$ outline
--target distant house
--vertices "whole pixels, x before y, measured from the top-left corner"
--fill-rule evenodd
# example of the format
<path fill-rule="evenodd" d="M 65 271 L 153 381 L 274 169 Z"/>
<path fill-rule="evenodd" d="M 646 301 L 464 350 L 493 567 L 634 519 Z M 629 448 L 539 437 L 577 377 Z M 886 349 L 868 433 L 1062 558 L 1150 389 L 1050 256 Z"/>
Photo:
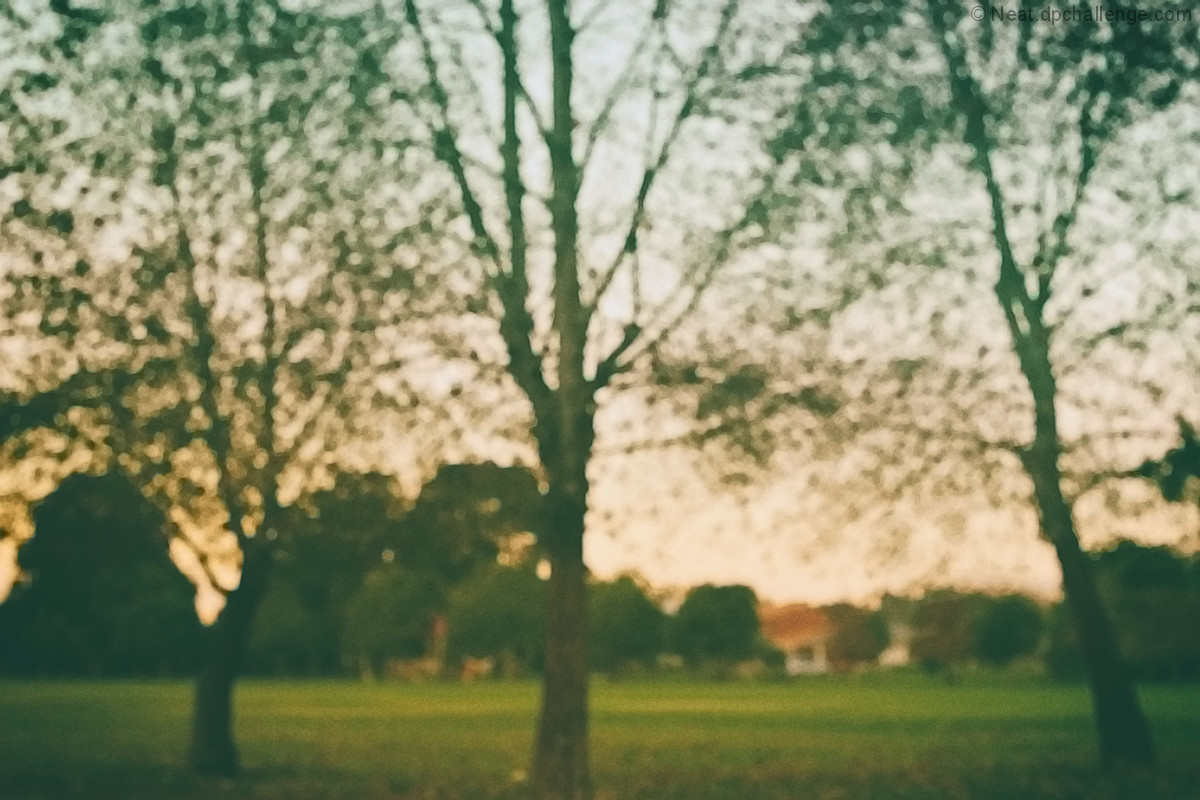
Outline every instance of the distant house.
<path fill-rule="evenodd" d="M 801 604 L 790 604 L 778 606 L 763 604 L 758 609 L 761 632 L 765 639 L 785 654 L 785 667 L 788 675 L 819 674 L 829 671 L 828 644 L 834 632 L 832 621 L 824 610 Z"/>

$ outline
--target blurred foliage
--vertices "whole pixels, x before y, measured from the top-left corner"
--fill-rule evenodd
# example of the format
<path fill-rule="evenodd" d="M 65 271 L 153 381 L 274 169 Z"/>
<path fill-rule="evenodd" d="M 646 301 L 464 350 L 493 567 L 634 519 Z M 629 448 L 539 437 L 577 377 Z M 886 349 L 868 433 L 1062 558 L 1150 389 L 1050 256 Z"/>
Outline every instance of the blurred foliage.
<path fill-rule="evenodd" d="M 251 638 L 249 666 L 255 672 L 294 674 L 337 674 L 352 670 L 380 674 L 389 662 L 427 656 L 434 613 L 445 613 L 456 586 L 480 570 L 486 571 L 501 561 L 528 564 L 533 552 L 519 534 L 531 534 L 538 524 L 541 498 L 535 477 L 524 467 L 503 467 L 487 463 L 443 465 L 423 487 L 411 509 L 404 507 L 396 480 L 380 473 L 339 473 L 333 487 L 313 493 L 288 511 L 271 583 Z"/>
<path fill-rule="evenodd" d="M 491 462 L 443 465 L 423 487 L 413 507 L 404 517 L 397 555 L 403 563 L 434 571 L 447 582 L 461 580 L 477 569 L 501 559 L 509 563 L 527 562 L 535 554 L 517 534 L 532 534 L 535 540 L 543 530 L 544 501 L 536 476 L 524 466 L 502 467 Z"/>
<path fill-rule="evenodd" d="M 975 621 L 974 642 L 975 655 L 983 662 L 995 666 L 1003 667 L 1020 657 L 1035 653 L 1041 644 L 1045 625 L 1043 609 L 1033 600 L 1023 595 L 1012 594 L 993 598 L 986 604 Z"/>
<path fill-rule="evenodd" d="M 343 636 L 349 605 L 368 573 L 383 564 L 384 553 L 399 542 L 402 513 L 399 488 L 391 477 L 378 473 L 339 472 L 332 487 L 307 496 L 301 506 L 290 507 L 280 534 L 282 541 L 273 569 L 272 584 L 265 597 L 250 639 L 248 666 L 254 671 L 299 674 L 332 674 L 344 670 Z"/>
<path fill-rule="evenodd" d="M 1200 479 L 1200 440 L 1194 427 L 1181 417 L 1179 423 L 1181 442 L 1156 461 L 1147 461 L 1139 468 L 1138 473 L 1157 482 L 1165 498 L 1175 503 L 1193 495 L 1200 504 L 1200 492 L 1188 493 L 1189 483 Z"/>
<path fill-rule="evenodd" d="M 180 675 L 192 671 L 203 639 L 195 608 L 195 588 L 170 560 L 165 517 L 125 477 L 112 473 L 96 476 L 75 473 L 34 508 L 35 534 L 19 551 L 19 564 L 25 576 L 0 608 L 0 670 L 21 675 L 85 676 Z"/>
<path fill-rule="evenodd" d="M 545 620 L 545 586 L 530 566 L 505 566 L 496 564 L 479 570 L 460 584 L 450 595 L 447 613 L 447 655 L 452 662 L 460 662 L 466 658 L 493 659 L 499 674 L 504 677 L 514 677 L 541 669 Z"/>
<path fill-rule="evenodd" d="M 375 473 L 339 473 L 333 487 L 313 493 L 289 510 L 271 581 L 251 637 L 249 666 L 253 672 L 277 674 L 341 674 L 350 671 L 382 675 L 392 662 L 431 655 L 433 615 L 446 613 L 459 585 L 480 571 L 486 572 L 499 563 L 531 565 L 536 546 L 525 539 L 539 526 L 541 493 L 532 473 L 521 467 L 503 467 L 487 462 L 475 464 L 444 464 L 422 489 L 412 507 L 403 507 L 400 488 L 391 476 Z"/>
<path fill-rule="evenodd" d="M 622 575 L 611 581 L 596 581 L 589 586 L 589 623 L 588 653 L 591 669 L 614 675 L 653 668 L 666 645 L 667 615 L 647 592 L 645 586 L 632 576 Z"/>
<path fill-rule="evenodd" d="M 742 585 L 721 585 L 705 584 L 691 589 L 669 623 L 668 634 L 671 649 L 683 658 L 689 666 L 725 669 L 754 655 L 759 641 L 759 626 L 756 595 L 750 587 Z"/>
<path fill-rule="evenodd" d="M 440 606 L 442 593 L 435 577 L 429 574 L 406 569 L 396 564 L 383 564 L 366 575 L 361 586 L 348 604 L 341 645 L 343 656 L 348 662 L 357 664 L 361 674 L 380 674 L 390 661 L 419 658 L 429 653 L 434 633 L 435 617 Z"/>
<path fill-rule="evenodd" d="M 835 670 L 843 671 L 853 666 L 876 663 L 880 655 L 889 645 L 891 637 L 887 619 L 881 611 L 871 611 L 844 603 L 824 607 L 834 631 L 827 644 L 827 658 Z"/>
<path fill-rule="evenodd" d="M 1125 540 L 1108 549 L 1092 555 L 1102 599 L 1112 619 L 1125 662 L 1136 678 L 1151 681 L 1194 681 L 1200 679 L 1200 631 L 1195 623 L 1200 616 L 1200 562 L 1195 555 L 1186 556 L 1166 546 L 1148 546 Z M 1052 618 L 1046 664 L 1054 676 L 1078 680 L 1083 674 L 1077 634 L 1065 610 L 1058 608 Z"/>
<path fill-rule="evenodd" d="M 973 654 L 973 620 L 981 602 L 981 597 L 946 589 L 928 592 L 919 602 L 913 613 L 913 634 L 910 649 L 912 659 L 930 672 L 942 674 L 953 680 L 954 670 L 967 662 Z"/>
<path fill-rule="evenodd" d="M 5 399 L 5 439 L 37 426 L 54 426 L 90 443 L 99 459 L 114 459 L 199 528 L 212 527 L 212 496 L 225 505 L 236 535 L 255 527 L 289 481 L 307 492 L 349 439 L 377 440 L 381 418 L 411 406 L 394 357 L 381 358 L 398 325 L 419 318 L 433 283 L 417 272 L 409 225 L 428 225 L 417 194 L 396 197 L 416 153 L 406 153 L 403 104 L 382 64 L 397 31 L 384 18 L 264 4 L 234 4 L 212 0 L 145 4 L 128 1 L 64 16 L 20 6 L 4 20 L 20 63 L 0 87 L 6 166 L 0 216 L 10 268 L 3 273 L 4 336 L 24 344 L 29 357 L 14 367 L 18 388 Z M 69 34 L 87 17 L 89 36 Z M 90 412 L 63 424 L 71 407 Z M 394 224 L 401 208 L 408 224 Z"/>

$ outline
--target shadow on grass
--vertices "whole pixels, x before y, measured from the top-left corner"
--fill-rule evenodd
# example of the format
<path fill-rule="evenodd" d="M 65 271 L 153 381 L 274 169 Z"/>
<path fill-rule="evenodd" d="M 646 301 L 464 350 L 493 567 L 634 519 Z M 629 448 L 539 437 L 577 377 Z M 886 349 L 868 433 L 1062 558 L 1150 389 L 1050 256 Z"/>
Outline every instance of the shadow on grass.
<path fill-rule="evenodd" d="M 745 774 L 721 774 L 699 769 L 689 774 L 649 769 L 640 774 L 612 775 L 598 787 L 597 800 L 790 800 L 815 797 L 824 800 L 1121 800 L 1140 797 L 1155 800 L 1196 800 L 1200 779 L 1200 764 L 1168 764 L 1158 769 L 1108 773 L 1072 765 L 1056 764 L 980 768 L 930 761 L 904 768 L 874 769 L 869 766 L 792 772 L 775 765 Z M 332 770 L 252 769 L 235 780 L 203 779 L 165 768 L 115 770 L 106 768 L 73 774 L 6 774 L 0 777 L 0 796 L 12 800 L 131 800 L 135 798 L 170 800 L 331 800 L 525 800 L 525 791 L 518 783 L 498 786 L 420 786 L 401 776 Z"/>
<path fill-rule="evenodd" d="M 131 800 L 332 800 L 346 798 L 389 798 L 419 796 L 411 779 L 403 776 L 354 772 L 333 769 L 307 770 L 272 767 L 246 770 L 235 779 L 198 777 L 182 770 L 163 767 L 116 768 L 107 766 L 63 773 L 23 773 L 18 768 L 0 776 L 0 796 L 8 800 Z"/>

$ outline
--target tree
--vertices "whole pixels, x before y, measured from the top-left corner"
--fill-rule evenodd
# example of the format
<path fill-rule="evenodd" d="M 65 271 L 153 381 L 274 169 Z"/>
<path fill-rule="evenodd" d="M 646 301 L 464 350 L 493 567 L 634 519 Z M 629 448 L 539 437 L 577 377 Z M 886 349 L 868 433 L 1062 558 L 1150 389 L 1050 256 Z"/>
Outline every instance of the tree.
<path fill-rule="evenodd" d="M 337 654 L 336 639 L 331 643 L 322 635 L 322 628 L 291 583 L 275 575 L 259 606 L 247 645 L 245 668 L 247 672 L 272 675 L 311 675 L 328 671 L 326 652 L 330 648 Z"/>
<path fill-rule="evenodd" d="M 436 581 L 430 574 L 413 571 L 394 564 L 388 564 L 377 568 L 367 575 L 359 590 L 350 601 L 345 622 L 342 650 L 346 657 L 357 663 L 364 674 L 379 674 L 389 661 L 415 658 L 427 654 L 437 611 L 441 605 L 441 593 Z"/>
<path fill-rule="evenodd" d="M 1180 444 L 1168 451 L 1161 459 L 1145 461 L 1137 472 L 1140 476 L 1151 478 L 1157 482 L 1165 498 L 1173 502 L 1179 502 L 1185 499 L 1189 482 L 1193 479 L 1200 479 L 1200 440 L 1194 427 L 1180 416 L 1178 421 L 1180 432 Z M 1200 504 L 1199 496 L 1196 503 Z"/>
<path fill-rule="evenodd" d="M 1042 611 L 1036 602 L 1023 595 L 1010 594 L 988 600 L 980 612 L 974 627 L 974 654 L 985 663 L 997 666 L 1005 666 L 1017 658 L 1034 653 L 1041 642 L 1044 624 Z"/>
<path fill-rule="evenodd" d="M 26 576 L 0 608 L 0 669 L 23 675 L 89 676 L 174 675 L 190 673 L 201 645 L 201 629 L 195 608 L 195 587 L 170 561 L 165 517 L 121 475 L 111 473 L 97 476 L 72 474 L 34 510 L 35 534 L 19 551 L 19 564 Z"/>
<path fill-rule="evenodd" d="M 953 670 L 968 661 L 972 655 L 974 642 L 973 629 L 980 597 L 942 588 L 928 593 L 919 602 L 913 614 L 913 629 L 911 645 L 911 657 L 931 672 L 943 674 L 949 680 L 953 680 Z"/>
<path fill-rule="evenodd" d="M 1165 546 L 1147 546 L 1124 540 L 1107 549 L 1090 554 L 1102 600 L 1113 621 L 1117 639 L 1125 659 L 1135 676 L 1143 680 L 1194 680 L 1200 676 L 1200 639 L 1192 622 L 1200 609 L 1200 574 L 1195 557 L 1186 557 Z M 1065 615 L 1052 632 L 1051 646 L 1047 661 L 1053 673 L 1062 678 L 1075 678 L 1081 676 L 1082 652 L 1078 630 Z"/>
<path fill-rule="evenodd" d="M 824 609 L 830 619 L 833 632 L 827 646 L 827 656 L 831 664 L 842 670 L 854 665 L 874 663 L 889 644 L 890 636 L 887 622 L 880 611 L 870 611 L 848 604 L 837 604 Z"/>
<path fill-rule="evenodd" d="M 1152 680 L 1194 680 L 1200 677 L 1200 638 L 1193 623 L 1200 610 L 1200 570 L 1195 556 L 1184 556 L 1165 546 L 1147 546 L 1128 541 L 1123 541 L 1095 557 L 1100 590 L 1112 615 L 1123 655 L 1137 678 Z"/>
<path fill-rule="evenodd" d="M 1042 535 L 1059 559 L 1067 602 L 1077 622 L 1090 678 L 1101 762 L 1107 766 L 1153 763 L 1153 743 L 1079 541 L 1074 501 L 1099 480 L 1126 471 L 1103 466 L 1133 457 L 1128 397 L 1182 397 L 1160 373 L 1149 385 L 1140 379 L 1097 399 L 1096 379 L 1110 386 L 1152 350 L 1164 354 L 1167 375 L 1183 374 L 1195 357 L 1190 295 L 1196 287 L 1186 251 L 1143 234 L 1171 215 L 1173 230 L 1189 228 L 1185 207 L 1192 190 L 1165 162 L 1126 157 L 1148 138 L 1161 143 L 1186 120 L 1181 101 L 1194 95 L 1196 31 L 1163 18 L 1132 23 L 1124 13 L 1060 25 L 1042 25 L 1026 15 L 1009 21 L 996 6 L 978 24 L 959 2 L 932 0 L 918 3 L 871 5 L 852 21 L 824 14 L 828 93 L 800 102 L 796 120 L 776 142 L 803 163 L 816 143 L 844 157 L 836 176 L 851 179 L 840 194 L 859 222 L 847 238 L 863 237 L 895 276 L 905 264 L 917 268 L 897 285 L 915 301 L 909 313 L 951 349 L 962 334 L 974 335 L 978 353 L 956 352 L 971 364 L 962 370 L 943 352 L 896 357 L 890 370 L 909 394 L 923 371 L 944 377 L 936 396 L 947 411 L 930 427 L 931 394 L 908 404 L 918 427 L 930 432 L 964 429 L 961 441 L 999 461 L 1019 465 Z M 1114 300 L 1130 259 L 1137 259 L 1138 315 Z M 984 414 L 977 403 L 958 404 L 968 389 L 979 398 L 1021 398 L 1009 417 Z M 929 277 L 957 295 L 958 314 L 949 305 L 929 314 Z M 815 125 L 811 106 L 834 103 L 843 109 L 844 127 Z M 1170 329 L 1184 345 L 1167 355 L 1157 334 Z M 987 325 L 1007 338 L 1002 361 Z M 989 294 L 994 302 L 990 316 L 974 301 Z M 984 277 L 976 267 L 985 257 L 993 266 Z M 955 474 L 967 459 L 959 458 L 944 467 Z M 996 472 L 979 467 L 990 482 Z"/>
<path fill-rule="evenodd" d="M 401 490 L 392 477 L 378 473 L 340 472 L 331 488 L 311 493 L 286 511 L 271 583 L 251 639 L 250 669 L 333 674 L 352 664 L 379 669 L 385 661 L 413 656 L 412 649 L 395 643 L 416 637 L 402 607 L 409 606 L 417 616 L 445 611 L 447 597 L 456 585 L 475 572 L 501 561 L 508 564 L 528 563 L 534 552 L 542 498 L 534 475 L 523 467 L 503 467 L 490 463 L 443 464 L 422 488 L 412 508 L 404 508 Z M 429 594 L 417 604 L 413 593 L 418 585 Z M 384 633 L 389 618 L 399 626 L 395 632 Z M 386 617 L 372 620 L 373 606 Z"/>
<path fill-rule="evenodd" d="M 1102 155 L 1136 114 L 1165 109 L 1178 97 L 1188 79 L 1196 35 L 1169 23 L 1132 26 L 1118 22 L 1071 27 L 1065 33 L 1049 32 L 1035 64 L 1030 49 L 1034 34 L 1026 24 L 1017 35 L 1017 55 L 1012 75 L 1044 69 L 1046 57 L 1068 68 L 1050 83 L 1049 96 L 1066 90 L 1070 132 L 1077 149 L 1060 167 L 1067 176 L 1032 249 L 1023 259 L 1014 243 L 1014 188 L 1004 186 L 997 172 L 1004 125 L 1019 122 L 1003 105 L 1008 88 L 989 89 L 972 63 L 974 44 L 985 54 L 992 46 L 990 38 L 961 35 L 961 6 L 942 0 L 930 1 L 927 14 L 945 63 L 951 99 L 963 141 L 971 151 L 970 165 L 983 182 L 991 213 L 991 236 L 1000 262 L 995 290 L 1033 403 L 1033 440 L 1018 453 L 1032 483 L 1042 531 L 1054 547 L 1063 571 L 1064 591 L 1078 627 L 1093 694 L 1101 760 L 1105 765 L 1153 763 L 1155 756 L 1149 727 L 1135 694 L 1077 534 L 1071 503 L 1065 493 L 1060 463 L 1064 448 L 1058 413 L 1059 398 L 1052 345 L 1054 330 L 1046 309 L 1073 258 L 1071 238 Z"/>
<path fill-rule="evenodd" d="M 591 584 L 589 596 L 589 648 L 590 662 L 593 668 L 606 673 L 615 674 L 634 666 L 651 667 L 664 648 L 667 616 L 633 576 L 623 575 L 612 581 Z"/>
<path fill-rule="evenodd" d="M 670 622 L 670 641 L 673 648 L 692 667 L 708 665 L 727 667 L 753 656 L 759 637 L 759 624 L 757 612 L 757 599 L 753 590 L 745 585 L 721 586 L 706 584 L 691 589 Z"/>
<path fill-rule="evenodd" d="M 404 201 L 397 198 L 404 123 L 380 65 L 391 43 L 383 19 L 293 11 L 280 5 L 213 2 L 158 4 L 115 3 L 96 13 L 56 5 L 47 13 L 18 8 L 5 19 L 23 56 L 0 95 L 9 149 L 1 156 L 14 199 L 3 211 L 6 245 L 15 267 L 6 274 L 9 334 L 37 346 L 22 377 L 29 379 L 17 405 L 38 405 L 47 385 L 72 389 L 73 374 L 127 376 L 120 393 L 100 399 L 86 384 L 54 423 L 188 520 L 178 538 L 226 601 L 212 628 L 197 681 L 190 762 L 199 773 L 232 774 L 239 768 L 232 730 L 232 692 L 257 608 L 266 592 L 290 493 L 307 491 L 340 457 L 337 450 L 376 422 L 411 404 L 387 348 L 398 322 L 416 316 L 420 297 L 414 254 L 398 250 L 409 234 L 387 219 Z M 365 166 L 380 160 L 395 166 L 382 186 Z M 122 48 L 108 47 L 100 29 L 119 31 Z"/>
<path fill-rule="evenodd" d="M 391 562 L 407 567 L 424 568 L 405 548 L 403 493 L 393 477 L 376 472 L 364 473 L 345 471 L 337 473 L 332 487 L 310 493 L 284 512 L 272 573 L 272 581 L 252 633 L 250 669 L 278 670 L 285 657 L 290 669 L 310 673 L 332 674 L 344 670 L 343 634 L 351 599 L 359 592 L 368 573 Z"/>
<path fill-rule="evenodd" d="M 545 587 L 531 568 L 496 565 L 479 570 L 451 593 L 447 616 L 447 652 L 450 659 L 477 658 L 490 658 L 500 665 L 501 673 L 507 677 L 515 677 L 519 672 L 543 668 L 542 645 L 546 611 L 543 601 Z"/>
<path fill-rule="evenodd" d="M 422 488 L 415 504 L 403 519 L 396 545 L 401 563 L 436 574 L 445 587 L 467 578 L 474 571 L 501 560 L 512 565 L 528 560 L 532 554 L 524 550 L 534 543 L 518 539 L 520 534 L 532 535 L 535 542 L 542 528 L 543 498 L 535 475 L 523 466 L 502 467 L 491 462 L 444 464 Z"/>
<path fill-rule="evenodd" d="M 731 261 L 740 235 L 750 226 L 758 180 L 746 144 L 760 136 L 761 107 L 744 116 L 730 110 L 749 76 L 768 76 L 770 70 L 741 70 L 773 58 L 775 48 L 753 34 L 773 24 L 761 18 L 739 17 L 736 1 L 691 7 L 661 2 L 598 6 L 591 20 L 565 0 L 550 0 L 524 11 L 512 0 L 500 0 L 498 9 L 474 0 L 451 10 L 406 0 L 405 13 L 415 35 L 411 54 L 424 66 L 420 95 L 432 145 L 457 193 L 473 260 L 485 277 L 488 300 L 480 310 L 494 314 L 507 356 L 505 367 L 531 409 L 531 429 L 545 483 L 545 525 L 539 544 L 552 569 L 546 587 L 547 622 L 543 694 L 530 779 L 533 796 L 572 800 L 592 796 L 587 744 L 587 587 L 583 548 L 597 410 L 615 379 L 649 357 L 694 312 L 719 271 Z M 627 61 L 597 93 L 584 92 L 601 79 L 585 58 L 612 58 L 614 47 Z M 665 222 L 683 222 L 680 200 L 694 200 L 696 225 L 683 236 Z M 735 175 L 713 168 L 719 152 L 747 166 Z M 697 174 L 712 175 L 712 190 L 698 191 Z M 607 26 L 634 36 L 601 37 Z M 488 180 L 491 163 L 499 167 L 498 180 Z M 631 135 L 642 140 L 634 149 L 627 144 Z M 706 201 L 732 198 L 720 207 Z"/>

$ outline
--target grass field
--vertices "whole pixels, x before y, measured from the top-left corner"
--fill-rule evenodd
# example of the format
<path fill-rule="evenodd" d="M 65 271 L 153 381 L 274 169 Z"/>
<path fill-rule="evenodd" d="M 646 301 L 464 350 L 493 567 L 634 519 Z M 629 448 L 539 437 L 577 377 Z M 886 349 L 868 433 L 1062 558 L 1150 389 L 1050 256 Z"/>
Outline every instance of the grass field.
<path fill-rule="evenodd" d="M 601 800 L 712 800 L 900 798 L 1112 798 L 1200 798 L 1200 688 L 1147 686 L 1141 693 L 1162 751 L 1162 768 L 1151 773 L 1104 775 L 1093 769 L 1095 747 L 1087 693 L 1083 688 L 971 678 L 952 688 L 915 675 L 883 675 L 776 683 L 596 682 L 593 689 L 592 743 L 595 780 Z M 246 681 L 237 696 L 237 727 L 246 774 L 235 782 L 194 779 L 181 768 L 188 726 L 190 686 L 176 682 L 0 683 L 0 798 L 367 798 L 521 798 L 520 782 L 529 757 L 537 690 L 536 684 L 420 685 Z"/>

